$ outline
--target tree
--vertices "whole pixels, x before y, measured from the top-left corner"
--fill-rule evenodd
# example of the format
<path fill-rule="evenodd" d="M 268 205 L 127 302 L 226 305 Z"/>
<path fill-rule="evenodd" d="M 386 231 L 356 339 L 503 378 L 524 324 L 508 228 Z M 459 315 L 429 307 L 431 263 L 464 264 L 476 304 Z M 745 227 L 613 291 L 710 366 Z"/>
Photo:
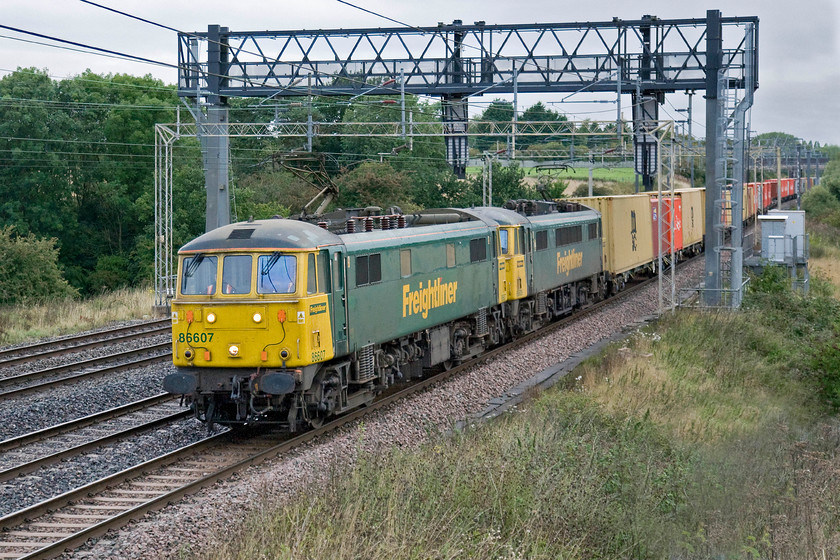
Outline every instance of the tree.
<path fill-rule="evenodd" d="M 505 166 L 497 161 L 493 161 L 492 176 L 493 206 L 499 206 L 512 199 L 533 198 L 535 194 L 533 189 L 528 189 L 524 182 L 525 172 L 516 162 Z M 481 195 L 484 178 L 484 171 L 472 180 L 473 186 L 470 198 L 478 201 L 466 200 L 471 205 L 479 204 L 481 200 Z"/>
<path fill-rule="evenodd" d="M 840 200 L 840 159 L 832 159 L 826 166 L 820 181 L 821 186 L 825 187 L 834 197 Z"/>
<path fill-rule="evenodd" d="M 410 182 L 405 175 L 395 170 L 387 163 L 364 162 L 355 169 L 337 178 L 340 190 L 338 202 L 340 206 L 347 208 L 354 207 L 381 206 L 379 207 L 400 206 L 405 212 L 411 205 Z"/>
<path fill-rule="evenodd" d="M 506 135 L 491 135 L 493 125 L 488 123 L 510 123 L 513 119 L 514 110 L 512 102 L 504 101 L 500 99 L 494 99 L 475 120 L 479 121 L 483 124 L 476 124 L 472 125 L 474 132 L 485 135 L 470 138 L 472 145 L 480 152 L 491 150 L 503 149 L 507 146 L 508 139 Z"/>

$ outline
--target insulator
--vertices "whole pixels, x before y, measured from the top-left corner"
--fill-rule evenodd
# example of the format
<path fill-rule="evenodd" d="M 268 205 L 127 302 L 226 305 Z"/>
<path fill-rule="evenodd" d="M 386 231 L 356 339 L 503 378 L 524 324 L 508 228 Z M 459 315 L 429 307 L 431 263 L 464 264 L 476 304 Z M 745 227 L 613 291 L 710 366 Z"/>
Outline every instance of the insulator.
<path fill-rule="evenodd" d="M 373 231 L 374 227 L 374 222 L 373 218 L 366 218 L 365 221 L 365 231 L 368 232 Z"/>
<path fill-rule="evenodd" d="M 346 229 L 347 233 L 354 233 L 355 231 L 355 220 L 349 218 L 346 222 Z"/>
<path fill-rule="evenodd" d="M 387 230 L 391 229 L 391 221 L 389 217 L 385 216 L 384 215 L 381 219 L 381 229 L 383 230 Z"/>
<path fill-rule="evenodd" d="M 328 222 L 324 222 L 322 221 L 317 223 L 317 225 L 323 229 L 327 230 L 328 228 Z"/>
<path fill-rule="evenodd" d="M 406 227 L 406 217 L 403 215 L 399 215 L 398 218 L 398 228 L 402 229 Z"/>

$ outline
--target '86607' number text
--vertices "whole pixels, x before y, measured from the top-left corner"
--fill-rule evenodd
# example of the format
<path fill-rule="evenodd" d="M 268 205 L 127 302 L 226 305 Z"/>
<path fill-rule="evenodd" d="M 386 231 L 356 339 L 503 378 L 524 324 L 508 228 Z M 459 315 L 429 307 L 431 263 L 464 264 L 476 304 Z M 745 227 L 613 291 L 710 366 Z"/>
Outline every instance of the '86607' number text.
<path fill-rule="evenodd" d="M 178 342 L 183 343 L 207 343 L 211 342 L 213 337 L 214 333 L 179 333 L 178 338 Z"/>

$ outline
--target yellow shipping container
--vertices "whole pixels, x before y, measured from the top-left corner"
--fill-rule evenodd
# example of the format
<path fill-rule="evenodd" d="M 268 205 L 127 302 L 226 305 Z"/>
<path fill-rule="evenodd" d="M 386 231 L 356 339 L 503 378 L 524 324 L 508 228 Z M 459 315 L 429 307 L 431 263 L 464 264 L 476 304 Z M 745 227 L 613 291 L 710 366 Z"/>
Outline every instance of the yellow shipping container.
<path fill-rule="evenodd" d="M 688 248 L 693 245 L 702 243 L 705 224 L 705 189 L 696 189 L 677 189 L 675 192 L 681 197 L 682 209 L 682 227 L 683 247 Z"/>
<path fill-rule="evenodd" d="M 632 271 L 653 261 L 653 237 L 650 193 L 643 194 L 574 198 L 570 200 L 597 209 L 602 214 L 602 224 L 604 269 L 614 275 Z"/>

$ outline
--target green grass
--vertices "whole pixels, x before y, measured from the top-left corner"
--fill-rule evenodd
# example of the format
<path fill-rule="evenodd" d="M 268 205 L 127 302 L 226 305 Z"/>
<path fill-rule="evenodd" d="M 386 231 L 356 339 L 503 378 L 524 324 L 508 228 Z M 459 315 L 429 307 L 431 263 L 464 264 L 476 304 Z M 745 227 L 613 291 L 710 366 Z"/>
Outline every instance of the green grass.
<path fill-rule="evenodd" d="M 531 167 L 523 168 L 526 176 L 534 176 L 546 174 L 558 179 L 567 179 L 588 180 L 588 168 L 573 168 L 568 170 L 554 169 L 542 169 Z M 635 173 L 633 168 L 620 167 L 610 168 L 601 168 L 597 167 L 593 169 L 593 179 L 604 181 L 627 182 L 635 182 Z M 468 167 L 466 171 L 468 175 L 477 175 L 481 173 L 483 169 L 482 167 Z"/>
<path fill-rule="evenodd" d="M 624 182 L 634 182 L 635 178 L 635 173 L 633 168 L 620 167 L 612 168 L 599 168 L 597 167 L 593 169 L 593 180 Z M 561 179 L 569 179 L 588 180 L 589 175 L 588 168 L 575 168 L 568 170 L 544 170 L 540 173 L 548 173 L 552 176 Z M 534 174 L 541 172 L 533 168 Z"/>
<path fill-rule="evenodd" d="M 272 558 L 494 558 L 575 559 L 840 558 L 840 484 L 840 424 L 831 416 L 830 369 L 840 370 L 840 351 L 835 350 L 840 305 L 830 298 L 803 298 L 780 289 L 770 280 L 755 283 L 772 289 L 750 295 L 740 313 L 678 312 L 583 365 L 569 377 L 566 386 L 546 392 L 495 423 L 447 437 L 436 437 L 417 451 L 394 450 L 384 456 L 363 455 L 356 465 L 334 470 L 327 484 L 314 485 L 285 504 L 267 505 L 194 557 L 219 559 Z M 818 281 L 814 291 L 824 294 L 827 288 Z"/>

